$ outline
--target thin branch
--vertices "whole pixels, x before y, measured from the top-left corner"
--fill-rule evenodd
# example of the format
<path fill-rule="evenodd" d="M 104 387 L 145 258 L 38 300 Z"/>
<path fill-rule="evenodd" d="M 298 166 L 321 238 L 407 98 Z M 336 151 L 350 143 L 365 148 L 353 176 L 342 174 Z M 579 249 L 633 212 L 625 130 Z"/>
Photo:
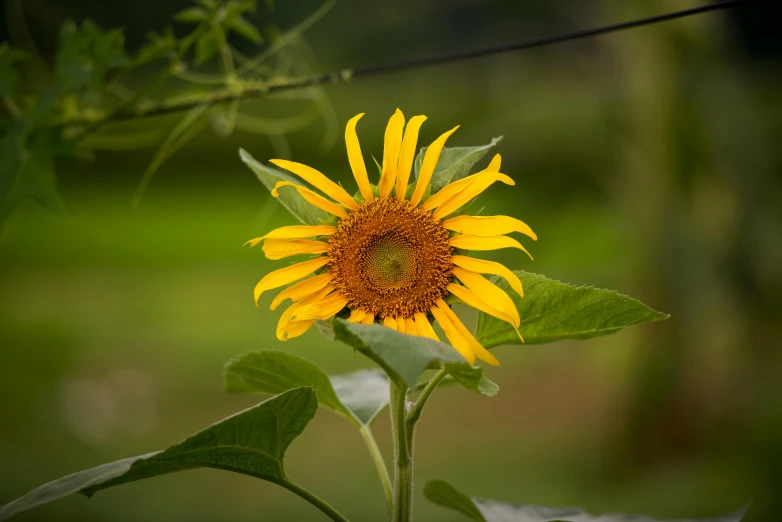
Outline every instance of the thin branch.
<path fill-rule="evenodd" d="M 444 369 L 439 371 L 430 379 L 414 404 L 407 416 L 406 421 L 408 425 L 409 436 L 412 443 L 412 435 L 414 432 L 415 427 L 421 416 L 425 405 L 432 393 L 446 376 L 447 373 Z"/>
<path fill-rule="evenodd" d="M 245 85 L 241 88 L 221 90 L 205 96 L 183 98 L 164 101 L 158 104 L 127 108 L 113 113 L 106 121 L 117 121 L 161 115 L 190 109 L 197 105 L 206 104 L 211 105 L 262 97 L 278 92 L 343 82 L 360 78 L 389 74 L 465 60 L 544 46 L 569 41 L 587 38 L 687 17 L 703 13 L 731 8 L 747 2 L 743 0 L 731 0 L 660 15 L 601 27 L 544 37 L 491 47 L 387 65 L 375 66 L 357 69 L 345 69 L 326 74 L 314 75 L 297 79 Z"/>
<path fill-rule="evenodd" d="M 239 69 L 238 74 L 241 75 L 264 63 L 270 57 L 282 49 L 302 34 L 326 15 L 336 4 L 336 0 L 328 0 L 306 19 L 291 29 L 287 31 L 279 38 L 265 51 L 245 62 Z"/>

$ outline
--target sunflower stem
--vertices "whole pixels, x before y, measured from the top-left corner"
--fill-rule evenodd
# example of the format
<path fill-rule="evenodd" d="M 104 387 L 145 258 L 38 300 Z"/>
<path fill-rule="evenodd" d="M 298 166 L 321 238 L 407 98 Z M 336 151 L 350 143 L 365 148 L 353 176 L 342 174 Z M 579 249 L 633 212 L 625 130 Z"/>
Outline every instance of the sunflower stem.
<path fill-rule="evenodd" d="M 404 383 L 392 381 L 390 386 L 391 402 L 391 416 L 394 446 L 395 468 L 394 499 L 393 514 L 392 518 L 393 522 L 410 522 L 412 518 L 412 488 L 413 484 L 412 445 L 407 435 L 406 405 L 408 388 Z"/>

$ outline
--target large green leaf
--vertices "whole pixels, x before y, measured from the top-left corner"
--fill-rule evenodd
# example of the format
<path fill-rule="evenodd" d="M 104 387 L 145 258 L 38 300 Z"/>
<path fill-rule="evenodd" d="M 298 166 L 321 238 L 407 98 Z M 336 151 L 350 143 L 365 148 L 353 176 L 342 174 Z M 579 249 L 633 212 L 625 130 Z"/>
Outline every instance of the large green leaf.
<path fill-rule="evenodd" d="M 274 350 L 267 350 L 245 354 L 229 361 L 225 369 L 225 387 L 228 392 L 266 393 L 275 394 L 300 386 L 312 386 L 316 391 L 320 405 L 346 417 L 358 426 L 371 423 L 375 416 L 389 403 L 389 392 L 388 381 L 384 374 L 376 370 L 363 370 L 340 376 L 330 377 L 316 364 L 300 356 L 286 352 Z"/>
<path fill-rule="evenodd" d="M 491 148 L 501 141 L 502 137 L 492 139 L 490 143 L 485 145 L 472 147 L 443 147 L 439 159 L 431 180 L 431 194 L 435 193 L 447 185 L 469 175 L 472 167 L 486 155 Z M 422 147 L 416 157 L 414 165 L 415 177 L 417 179 L 428 147 Z"/>
<path fill-rule="evenodd" d="M 304 224 L 317 225 L 328 219 L 327 214 L 309 203 L 295 190 L 291 187 L 286 187 L 279 191 L 279 201 L 294 217 Z M 252 170 L 267 189 L 271 191 L 278 181 L 288 181 L 298 185 L 305 186 L 295 178 L 284 172 L 267 166 L 257 161 L 245 149 L 240 149 L 239 153 L 242 160 Z"/>
<path fill-rule="evenodd" d="M 523 299 L 510 288 L 504 279 L 494 278 L 493 282 L 511 296 L 518 309 L 521 320 L 519 329 L 526 344 L 546 343 L 566 339 L 585 339 L 612 334 L 628 326 L 665 319 L 670 316 L 653 310 L 639 301 L 613 291 L 584 286 L 577 287 L 549 279 L 544 276 L 521 271 L 515 271 L 521 280 L 524 291 Z M 503 344 L 522 344 L 513 328 L 507 323 L 481 312 L 478 319 L 476 339 L 487 348 Z"/>
<path fill-rule="evenodd" d="M 662 521 L 643 515 L 633 515 L 609 513 L 598 516 L 594 516 L 580 508 L 566 507 L 559 508 L 530 505 L 516 505 L 471 497 L 459 491 L 447 482 L 439 480 L 432 480 L 427 483 L 424 489 L 425 496 L 431 501 L 438 504 L 458 511 L 476 522 L 651 522 Z M 677 522 L 740 522 L 747 508 L 745 508 L 731 514 L 707 519 L 682 519 Z"/>
<path fill-rule="evenodd" d="M 0 521 L 18 513 L 76 492 L 90 496 L 102 489 L 160 475 L 202 467 L 221 469 L 244 474 L 279 484 L 285 481 L 283 462 L 285 452 L 294 439 L 299 436 L 315 415 L 318 404 L 315 391 L 308 387 L 299 387 L 278 395 L 244 411 L 227 418 L 210 427 L 163 451 L 121 460 L 76 473 L 41 486 L 16 500 L 0 507 Z"/>
<path fill-rule="evenodd" d="M 440 367 L 448 363 L 462 363 L 466 360 L 451 346 L 428 338 L 404 334 L 378 324 L 361 324 L 353 323 L 337 318 L 330 323 L 320 322 L 323 333 L 353 347 L 376 363 L 395 379 L 403 381 L 410 388 L 415 387 L 421 373 L 431 367 Z"/>

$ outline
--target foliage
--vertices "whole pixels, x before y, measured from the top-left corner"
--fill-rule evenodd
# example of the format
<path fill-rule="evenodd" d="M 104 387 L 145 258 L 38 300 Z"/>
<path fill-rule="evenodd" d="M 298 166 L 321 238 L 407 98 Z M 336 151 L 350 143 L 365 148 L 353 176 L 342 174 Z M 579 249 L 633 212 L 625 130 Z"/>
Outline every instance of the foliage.
<path fill-rule="evenodd" d="M 523 342 L 510 325 L 482 312 L 479 316 L 476 337 L 484 346 L 491 347 L 503 344 L 538 344 L 567 339 L 587 339 L 614 333 L 630 325 L 665 319 L 669 316 L 655 311 L 639 301 L 612 291 L 586 286 L 577 287 L 561 283 L 541 275 L 516 270 L 525 292 L 523 297 L 511 290 L 506 280 L 494 277 L 493 282 L 512 297 L 520 315 L 523 335 Z"/>
<path fill-rule="evenodd" d="M 43 85 L 27 81 L 26 71 L 33 57 L 5 42 L 0 44 L 0 226 L 24 201 L 35 201 L 56 212 L 63 212 L 69 208 L 59 194 L 55 159 L 66 154 L 89 158 L 93 151 L 108 148 L 130 149 L 150 146 L 120 125 L 123 120 L 168 113 L 178 100 L 187 99 L 191 109 L 172 124 L 166 136 L 158 138 L 159 148 L 140 181 L 132 202 L 137 205 L 152 177 L 165 162 L 207 128 L 209 123 L 220 136 L 230 135 L 238 125 L 245 131 L 279 137 L 312 124 L 329 109 L 329 101 L 317 86 L 304 90 L 304 97 L 313 101 L 307 112 L 284 119 L 262 119 L 242 112 L 237 100 L 227 104 L 212 103 L 214 96 L 240 96 L 243 91 L 291 82 L 289 69 L 309 73 L 308 54 L 300 52 L 303 30 L 328 12 L 334 0 L 328 2 L 314 14 L 289 31 L 280 31 L 267 19 L 268 39 L 250 20 L 258 11 L 257 0 L 198 0 L 195 5 L 176 14 L 173 20 L 188 31 L 179 38 L 170 26 L 148 34 L 146 43 L 133 52 L 127 51 L 121 29 L 103 30 L 89 18 L 80 24 L 68 20 L 61 28 L 50 83 Z M 151 80 L 134 91 L 124 85 L 141 67 L 159 69 Z M 249 57 L 239 52 L 230 42 L 239 39 L 259 47 L 257 55 Z M 172 78 L 186 81 L 185 86 L 173 92 L 165 83 Z M 219 64 L 222 74 L 198 72 L 200 66 L 213 70 L 211 62 Z M 153 102 L 160 92 L 166 92 L 166 98 Z M 159 122 L 153 122 L 148 129 L 159 129 Z M 268 3 L 264 16 L 272 15 Z M 34 156 L 34 165 L 26 160 Z"/>
<path fill-rule="evenodd" d="M 490 143 L 482 146 L 464 147 L 445 147 L 441 153 L 431 180 L 431 194 L 435 193 L 445 186 L 469 175 L 474 165 L 478 162 L 493 148 L 502 140 L 502 136 L 492 139 Z M 414 161 L 414 173 L 417 180 L 428 146 L 421 148 Z"/>
<path fill-rule="evenodd" d="M 284 472 L 283 461 L 286 449 L 303 431 L 315 415 L 318 404 L 314 390 L 307 387 L 299 387 L 280 394 L 249 409 L 229 417 L 165 450 L 106 464 L 55 480 L 0 508 L 0 520 L 70 494 L 79 492 L 89 497 L 103 489 L 164 474 L 206 467 L 241 473 L 282 485 L 287 486 L 289 481 Z"/>
<path fill-rule="evenodd" d="M 156 102 L 148 100 L 173 76 L 199 87 L 210 85 L 210 93 L 197 93 L 188 110 L 172 121 L 141 181 L 134 200 L 137 204 L 153 175 L 170 158 L 209 125 L 220 135 L 229 135 L 236 127 L 260 133 L 278 133 L 283 124 L 266 125 L 263 121 L 239 111 L 238 101 L 246 88 L 265 91 L 291 81 L 271 65 L 273 57 L 284 52 L 307 67 L 295 50 L 301 32 L 331 8 L 332 0 L 293 30 L 280 34 L 272 28 L 264 35 L 248 19 L 257 12 L 257 0 L 198 0 L 173 18 L 190 32 L 179 39 L 171 27 L 149 34 L 146 45 L 129 54 L 121 30 L 104 31 L 91 21 L 65 23 L 60 33 L 52 84 L 36 89 L 24 84 L 25 52 L 0 44 L 0 97 L 4 110 L 0 125 L 0 223 L 26 200 L 33 200 L 58 213 L 68 209 L 57 188 L 56 159 L 63 156 L 84 156 L 99 148 L 100 135 L 118 121 L 179 110 L 175 97 Z M 319 405 L 343 417 L 358 429 L 376 466 L 391 518 L 399 522 L 410 520 L 410 506 L 400 507 L 400 490 L 411 490 L 414 431 L 428 399 L 440 384 L 450 382 L 487 397 L 495 396 L 500 388 L 450 346 L 428 338 L 403 334 L 378 324 L 358 324 L 339 318 L 318 323 L 325 338 L 342 342 L 378 367 L 331 377 L 311 360 L 276 350 L 252 352 L 230 360 L 225 367 L 225 387 L 228 392 L 269 394 L 273 397 L 228 418 L 164 450 L 103 465 L 55 480 L 0 508 L 0 520 L 73 493 L 91 495 L 106 488 L 169 473 L 207 467 L 249 475 L 287 488 L 337 522 L 347 520 L 331 506 L 287 477 L 283 463 L 286 450 L 311 422 Z M 524 340 L 506 323 L 480 312 L 475 337 L 486 347 L 587 339 L 614 333 L 626 327 L 668 318 L 639 301 L 608 290 L 572 286 L 527 272 L 518 272 L 526 295 L 510 293 L 521 317 L 519 330 Z M 598 519 L 579 509 L 513 505 L 469 497 L 442 481 L 430 481 L 424 490 L 428 499 L 481 522 L 526 520 L 584 522 Z M 468 175 L 502 137 L 480 146 L 444 148 L 431 181 L 432 193 Z M 395 482 L 393 490 L 386 464 L 370 430 L 373 422 L 388 405 L 390 411 L 394 444 Z M 313 225 L 327 221 L 326 214 L 312 207 L 295 189 L 280 190 L 278 201 L 301 223 Z M 240 158 L 271 191 L 278 181 L 301 182 L 240 150 Z M 120 83 L 140 67 L 160 66 L 157 76 L 134 93 Z M 230 45 L 230 38 L 240 38 L 263 48 L 255 57 L 246 57 Z M 599 520 L 619 522 L 634 520 L 653 522 L 648 516 L 604 515 Z M 222 75 L 195 70 L 211 61 L 218 62 Z M 311 124 L 310 116 L 289 122 L 288 131 Z M 744 511 L 711 521 L 738 522 Z M 415 160 L 416 177 L 427 148 L 422 148 Z M 316 113 L 322 109 L 324 96 L 314 96 Z M 507 291 L 509 284 L 497 277 L 492 282 Z"/>
<path fill-rule="evenodd" d="M 326 339 L 340 341 L 378 367 L 331 377 L 313 362 L 296 355 L 272 349 L 249 353 L 230 360 L 225 367 L 225 387 L 228 392 L 269 394 L 274 396 L 254 407 L 226 419 L 163 451 L 107 464 L 51 482 L 0 508 L 0 520 L 74 492 L 90 495 L 104 488 L 167 473 L 206 466 L 245 474 L 280 485 L 299 495 L 333 520 L 347 520 L 323 500 L 292 482 L 285 474 L 283 460 L 286 449 L 311 421 L 319 405 L 347 419 L 360 433 L 376 466 L 390 518 L 397 522 L 410 521 L 411 511 L 407 503 L 412 489 L 412 466 L 415 429 L 428 399 L 441 383 L 458 383 L 469 390 L 492 398 L 500 388 L 485 376 L 483 368 L 471 365 L 450 345 L 423 337 L 404 334 L 378 324 L 357 324 L 339 317 L 317 323 Z M 516 272 L 524 286 L 525 297 L 510 292 L 521 317 L 519 331 L 529 345 L 566 339 L 581 340 L 612 334 L 626 327 L 668 318 L 638 301 L 612 291 L 572 286 L 527 272 Z M 599 520 L 580 509 L 521 506 L 472 498 L 441 481 L 428 482 L 424 492 L 430 500 L 456 510 L 479 522 L 527 520 L 581 522 Z M 446 149 L 439 176 L 449 180 L 466 176 L 497 140 L 485 146 Z M 391 415 L 394 446 L 395 481 L 393 486 L 382 454 L 370 429 L 374 420 L 388 405 Z M 515 331 L 504 323 L 480 313 L 475 337 L 487 347 L 521 343 Z M 278 200 L 303 224 L 318 224 L 322 219 L 295 191 L 281 192 Z M 255 160 L 243 149 L 239 156 L 270 191 L 278 180 L 293 181 L 289 176 Z M 38 176 L 45 178 L 52 165 L 22 157 L 11 158 L 6 164 L 38 169 Z M 180 13 L 180 17 L 199 24 L 212 15 L 207 1 L 200 8 Z M 606 514 L 598 519 L 620 522 L 638 520 L 653 522 L 650 518 Z M 739 522 L 744 511 L 711 522 Z M 175 143 L 192 121 L 172 134 Z M 508 284 L 503 280 L 493 279 L 493 283 L 506 290 Z M 26 136 L 21 127 L 7 136 Z M 190 118 L 196 120 L 202 115 L 191 113 Z"/>
<path fill-rule="evenodd" d="M 550 507 L 530 505 L 517 505 L 471 497 L 459 491 L 450 484 L 441 480 L 431 480 L 426 485 L 424 489 L 425 496 L 432 502 L 457 511 L 476 522 L 661 522 L 647 516 L 610 513 L 594 516 L 580 508 L 566 507 Z M 696 520 L 692 519 L 677 521 L 680 522 L 740 522 L 747 508 L 745 508 L 731 514 L 713 518 Z M 667 522 L 677 522 L 672 519 Z"/>
<path fill-rule="evenodd" d="M 302 223 L 310 225 L 317 225 L 327 220 L 327 214 L 319 209 L 308 203 L 298 191 L 291 188 L 284 187 L 279 192 L 278 200 L 286 209 L 292 215 Z M 276 183 L 280 181 L 286 181 L 298 185 L 304 185 L 299 179 L 285 172 L 257 161 L 245 149 L 240 149 L 239 153 L 242 161 L 253 171 L 264 186 L 269 190 L 273 190 Z"/>
<path fill-rule="evenodd" d="M 310 386 L 317 392 L 320 405 L 343 416 L 359 427 L 370 424 L 388 403 L 388 380 L 382 372 L 369 370 L 361 370 L 344 375 L 329 377 L 320 367 L 304 358 L 285 352 L 273 350 L 267 350 L 246 354 L 228 362 L 225 369 L 225 389 L 230 392 L 263 393 L 274 394 L 286 391 L 298 386 Z"/>

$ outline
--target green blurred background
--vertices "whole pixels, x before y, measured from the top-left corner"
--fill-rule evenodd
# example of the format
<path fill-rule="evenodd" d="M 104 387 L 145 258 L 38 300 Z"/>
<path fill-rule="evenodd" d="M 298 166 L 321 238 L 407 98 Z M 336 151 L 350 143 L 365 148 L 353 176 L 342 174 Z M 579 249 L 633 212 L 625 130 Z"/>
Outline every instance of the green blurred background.
<path fill-rule="evenodd" d="M 769 10 L 751 6 L 583 41 L 332 86 L 309 93 L 328 100 L 321 118 L 300 131 L 267 137 L 238 130 L 226 138 L 208 129 L 159 170 L 136 209 L 129 202 L 156 149 L 97 153 L 93 161 L 63 160 L 58 164 L 62 188 L 75 214 L 58 217 L 30 204 L 17 213 L 0 238 L 0 502 L 5 502 L 48 480 L 105 462 L 158 449 L 259 400 L 222 392 L 221 365 L 233 355 L 263 348 L 281 348 L 306 356 L 334 373 L 368 365 L 346 346 L 325 342 L 316 330 L 283 345 L 273 335 L 278 313 L 268 312 L 269 295 L 255 309 L 251 289 L 264 273 L 282 265 L 240 245 L 292 220 L 237 158 L 241 146 L 260 159 L 289 155 L 353 186 L 341 138 L 345 121 L 358 112 L 368 113 L 358 128 L 365 156 L 382 157 L 382 129 L 393 110 L 429 116 L 421 137 L 427 142 L 459 123 L 450 145 L 478 145 L 502 134 L 503 170 L 518 182 L 514 189 L 491 188 L 483 198 L 487 214 L 509 214 L 529 223 L 540 239 L 526 244 L 536 261 L 511 251 L 492 258 L 566 282 L 618 289 L 672 315 L 670 320 L 629 329 L 611 337 L 583 342 L 497 348 L 502 366 L 487 373 L 502 389 L 492 400 L 452 386 L 435 395 L 418 430 L 415 510 L 420 521 L 458 520 L 461 516 L 427 503 L 419 491 L 428 478 L 445 478 L 472 495 L 519 503 L 580 505 L 592 511 L 640 512 L 659 517 L 709 516 L 731 511 L 753 499 L 748 522 L 782 519 L 782 260 L 782 47 Z M 697 6 L 693 1 L 382 1 L 344 0 L 304 35 L 313 57 L 304 65 L 316 71 L 391 63 Z M 98 521 L 321 520 L 320 514 L 288 492 L 255 479 L 203 469 L 110 489 L 88 501 L 76 496 L 29 513 L 18 520 Z M 288 474 L 356 521 L 376 521 L 384 518 L 382 493 L 358 433 L 342 419 L 323 410 L 288 453 Z M 92 18 L 105 28 L 124 26 L 128 48 L 138 48 L 148 30 L 162 28 L 185 1 L 6 0 L 0 40 L 34 39 L 44 60 L 52 60 L 58 27 L 67 18 Z M 267 33 L 293 26 L 321 5 L 310 0 L 279 3 L 254 19 Z M 298 95 L 248 102 L 246 111 L 266 118 L 300 114 L 314 103 Z M 166 132 L 177 122 L 176 115 L 137 123 L 138 130 Z M 381 446 L 390 455 L 389 422 L 384 414 L 374 427 Z"/>

